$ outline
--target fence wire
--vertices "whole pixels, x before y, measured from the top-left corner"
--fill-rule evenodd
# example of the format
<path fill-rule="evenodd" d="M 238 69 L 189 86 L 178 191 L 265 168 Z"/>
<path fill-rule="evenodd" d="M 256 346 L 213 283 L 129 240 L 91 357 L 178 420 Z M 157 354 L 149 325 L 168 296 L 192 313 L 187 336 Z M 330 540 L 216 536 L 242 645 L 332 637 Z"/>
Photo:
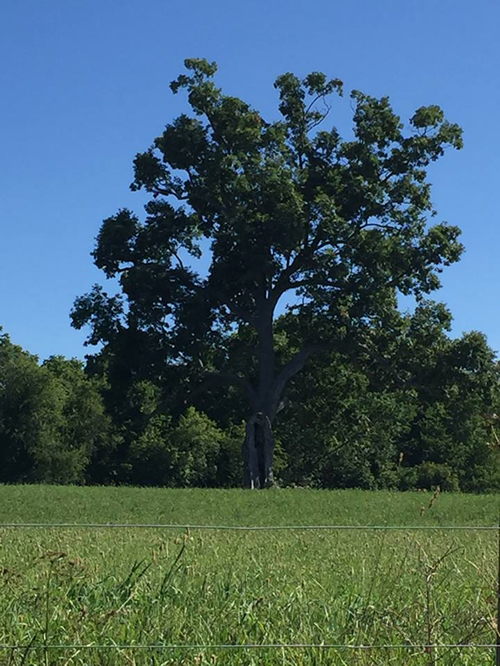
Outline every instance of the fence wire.
<path fill-rule="evenodd" d="M 41 529 L 45 528 L 86 529 L 141 529 L 227 531 L 296 531 L 317 530 L 350 531 L 354 530 L 365 531 L 492 531 L 498 532 L 500 527 L 492 525 L 258 525 L 244 526 L 222 525 L 180 524 L 131 523 L 0 523 L 0 529 L 23 528 L 30 528 Z"/>
<path fill-rule="evenodd" d="M 498 644 L 488 643 L 481 644 L 465 643 L 448 644 L 444 643 L 434 644 L 358 644 L 300 643 L 271 643 L 215 644 L 85 644 L 0 644 L 0 649 L 7 650 L 105 650 L 109 649 L 120 650 L 162 650 L 166 651 L 183 650 L 189 651 L 206 650 L 220 651 L 229 650 L 297 649 L 302 650 L 310 649 L 327 650 L 346 650 L 365 651 L 382 649 L 387 650 L 405 649 L 426 651 L 440 649 L 489 649 L 496 648 Z"/>

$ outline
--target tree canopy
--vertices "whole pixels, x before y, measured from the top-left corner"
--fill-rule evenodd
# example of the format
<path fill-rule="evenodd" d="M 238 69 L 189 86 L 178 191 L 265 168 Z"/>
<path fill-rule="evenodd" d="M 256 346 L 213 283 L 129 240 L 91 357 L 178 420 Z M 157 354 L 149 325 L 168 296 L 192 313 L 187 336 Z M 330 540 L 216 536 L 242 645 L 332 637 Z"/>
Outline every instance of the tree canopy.
<path fill-rule="evenodd" d="M 418 108 L 405 126 L 386 98 L 377 99 L 355 90 L 350 95 L 353 111 L 351 136 L 343 138 L 329 119 L 335 116 L 335 100 L 343 96 L 343 82 L 315 71 L 301 80 L 290 72 L 276 78 L 279 118 L 266 120 L 246 102 L 223 93 L 215 84 L 216 65 L 200 59 L 185 60 L 186 71 L 170 85 L 173 93 L 186 92 L 190 112 L 170 122 L 148 150 L 135 156 L 132 188 L 150 194 L 143 220 L 125 208 L 102 222 L 93 257 L 108 278 L 119 278 L 119 294 L 110 296 L 99 285 L 76 301 L 72 316 L 75 327 L 91 326 L 89 342 L 115 349 L 128 339 L 145 351 L 142 365 L 168 363 L 185 368 L 189 391 L 206 381 L 225 381 L 243 389 L 248 401 L 245 458 L 248 485 L 261 486 L 272 482 L 273 423 L 282 403 L 287 384 L 313 354 L 345 348 L 355 349 L 370 328 L 393 314 L 398 294 L 412 294 L 418 299 L 439 288 L 439 272 L 460 257 L 459 228 L 443 223 L 430 224 L 434 214 L 426 168 L 450 147 L 462 147 L 461 128 L 445 119 L 442 109 L 434 105 Z M 285 308 L 292 343 L 286 361 L 277 354 L 277 319 Z M 236 330 L 249 347 L 245 367 L 228 352 Z"/>
<path fill-rule="evenodd" d="M 100 382 L 85 375 L 82 363 L 54 356 L 39 366 L 37 358 L 12 343 L 6 334 L 0 334 L 0 483 L 15 482 L 85 483 L 94 457 L 111 445 L 111 419 L 105 411 L 100 390 Z"/>

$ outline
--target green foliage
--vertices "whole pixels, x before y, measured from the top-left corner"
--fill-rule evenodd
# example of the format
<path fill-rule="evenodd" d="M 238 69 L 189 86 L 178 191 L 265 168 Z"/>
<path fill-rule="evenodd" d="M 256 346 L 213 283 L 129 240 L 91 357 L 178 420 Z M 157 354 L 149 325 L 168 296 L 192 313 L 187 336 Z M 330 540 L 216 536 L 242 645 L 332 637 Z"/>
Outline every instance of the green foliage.
<path fill-rule="evenodd" d="M 412 315 L 401 315 L 397 310 L 387 311 L 383 319 L 372 322 L 359 338 L 355 347 L 345 346 L 343 354 L 327 354 L 312 360 L 290 386 L 288 407 L 277 416 L 276 431 L 287 452 L 287 465 L 281 476 L 284 482 L 324 487 L 401 488 L 426 488 L 440 482 L 427 481 L 427 469 L 436 469 L 443 473 L 441 488 L 479 492 L 499 489 L 499 451 L 496 441 L 497 413 L 499 403 L 500 369 L 482 334 L 472 332 L 454 340 L 447 336 L 451 316 L 441 304 L 422 301 Z M 285 317 L 280 324 L 282 333 L 292 345 L 297 335 L 293 320 Z"/>
<path fill-rule="evenodd" d="M 0 478 L 2 482 L 17 481 L 26 481 L 33 477 L 36 452 L 42 450 L 51 436 L 54 421 L 51 417 L 52 391 L 53 386 L 47 373 L 40 371 L 36 358 L 11 343 L 7 335 L 3 333 L 0 338 Z"/>
<path fill-rule="evenodd" d="M 499 369 L 492 352 L 482 335 L 472 332 L 456 340 L 442 339 L 433 356 L 427 355 L 427 364 L 415 369 L 417 387 L 416 416 L 406 438 L 401 441 L 401 449 L 408 465 L 413 466 L 428 462 L 450 466 L 457 480 L 457 487 L 466 490 L 486 490 L 491 487 L 490 483 L 479 484 L 479 480 L 488 469 L 487 476 L 492 480 L 498 472 L 498 459 L 490 443 L 493 435 L 491 417 L 496 411 L 499 399 Z"/>
<path fill-rule="evenodd" d="M 87 472 L 91 464 L 113 445 L 111 422 L 105 411 L 101 395 L 101 381 L 85 376 L 82 363 L 76 360 L 67 360 L 62 357 L 52 357 L 43 363 L 42 368 L 48 371 L 57 387 L 59 398 L 52 406 L 57 420 L 57 431 L 54 437 L 54 448 L 57 452 L 46 449 L 40 455 L 44 458 L 45 471 L 41 474 L 41 460 L 38 465 L 43 482 L 74 483 L 90 480 Z"/>
<path fill-rule="evenodd" d="M 215 485 L 217 473 L 217 460 L 223 435 L 213 422 L 204 415 L 198 413 L 191 406 L 181 418 L 173 436 L 173 443 L 176 454 L 176 484 L 182 486 L 192 486 Z"/>
<path fill-rule="evenodd" d="M 137 485 L 151 485 L 156 486 L 171 485 L 173 464 L 169 443 L 171 439 L 173 429 L 169 418 L 162 416 L 154 416 L 144 430 L 130 446 L 127 454 L 125 466 L 128 471 L 125 480 Z"/>
<path fill-rule="evenodd" d="M 217 474 L 217 462 L 224 435 L 211 420 L 191 407 L 180 419 L 175 428 L 168 417 L 157 415 L 151 419 L 141 435 L 130 446 L 127 463 L 130 468 L 130 482 L 141 485 L 174 486 L 216 486 Z"/>
<path fill-rule="evenodd" d="M 445 334 L 450 320 L 445 308 L 431 303 L 421 303 L 412 316 L 395 312 L 380 327 L 374 323 L 359 339 L 355 359 L 345 352 L 330 352 L 315 356 L 290 385 L 288 396 L 276 420 L 275 474 L 280 484 L 325 488 L 357 488 L 430 489 L 438 485 L 443 489 L 484 492 L 500 490 L 500 448 L 498 444 L 499 367 L 482 334 L 469 333 L 454 341 Z M 12 344 L 5 334 L 0 339 L 0 481 L 7 482 L 104 483 L 167 486 L 229 487 L 241 484 L 241 448 L 246 425 L 237 419 L 242 406 L 237 392 L 228 392 L 223 403 L 215 390 L 202 391 L 195 399 L 196 407 L 173 409 L 178 388 L 124 375 L 120 377 L 118 365 L 113 387 L 92 362 L 86 375 L 80 362 L 53 357 L 40 366 L 36 358 Z M 298 336 L 293 319 L 282 317 L 276 335 L 276 353 L 283 364 L 293 355 Z M 226 349 L 239 354 L 242 367 L 251 368 L 246 344 L 251 329 L 243 328 L 233 335 Z"/>
<path fill-rule="evenodd" d="M 37 358 L 13 345 L 7 335 L 1 335 L 0 343 L 0 481 L 13 482 L 82 483 L 86 481 L 87 469 L 99 449 L 109 445 L 110 420 L 104 411 L 98 383 L 86 377 L 81 363 L 54 356 L 39 367 Z"/>
<path fill-rule="evenodd" d="M 433 210 L 426 170 L 448 147 L 461 148 L 461 128 L 447 121 L 439 106 L 420 107 L 406 126 L 394 112 L 387 97 L 378 99 L 353 90 L 353 138 L 345 141 L 328 122 L 329 109 L 343 93 L 343 82 L 315 71 L 301 80 L 289 72 L 276 79 L 279 118 L 267 121 L 245 101 L 223 93 L 214 82 L 217 66 L 199 58 L 185 61 L 186 72 L 170 85 L 174 93 L 186 92 L 189 110 L 170 122 L 148 150 L 135 156 L 133 190 L 143 190 L 150 196 L 143 219 L 125 209 L 103 221 L 94 252 L 95 265 L 108 277 L 119 280 L 120 296 L 108 297 L 99 285 L 75 302 L 72 319 L 75 327 L 91 326 L 89 344 L 103 343 L 103 355 L 124 359 L 123 336 L 143 337 L 151 380 L 158 381 L 163 361 L 146 350 L 162 350 L 165 359 L 184 370 L 189 390 L 215 372 L 247 393 L 252 411 L 264 411 L 273 422 L 287 383 L 319 345 L 335 351 L 347 339 L 354 339 L 370 322 L 392 307 L 397 291 L 419 297 L 439 287 L 439 272 L 460 257 L 459 229 L 445 224 L 430 225 Z M 294 301 L 288 313 L 301 337 L 301 345 L 287 365 L 276 364 L 276 307 L 286 299 Z M 245 356 L 249 364 L 243 369 L 230 350 L 233 331 L 250 328 Z M 207 271 L 196 272 L 196 260 L 205 252 Z"/>
<path fill-rule="evenodd" d="M 279 418 L 276 429 L 287 453 L 287 467 L 283 474 L 283 482 L 329 488 L 348 487 L 368 488 L 394 487 L 397 456 L 397 440 L 407 428 L 412 414 L 412 406 L 401 392 L 379 391 L 373 390 L 366 375 L 350 366 L 342 357 L 334 355 L 319 359 L 308 366 L 292 385 L 290 391 L 290 404 L 283 419 Z"/>
<path fill-rule="evenodd" d="M 410 490 L 414 489 L 425 490 L 439 490 L 455 492 L 459 490 L 459 480 L 452 467 L 444 463 L 425 462 L 410 468 L 405 468 L 401 471 L 400 486 L 401 490 Z"/>
<path fill-rule="evenodd" d="M 163 391 L 149 380 L 128 381 L 121 413 L 112 410 L 114 400 L 118 399 L 104 378 L 97 375 L 95 366 L 91 375 L 87 376 L 80 361 L 52 357 L 39 366 L 37 358 L 11 343 L 6 334 L 0 337 L 0 482 L 75 483 L 131 483 L 140 485 L 195 486 L 236 485 L 241 475 L 239 467 L 241 440 L 236 443 L 242 432 L 241 427 L 232 427 L 225 433 L 209 418 L 191 407 L 175 421 L 164 411 Z"/>
<path fill-rule="evenodd" d="M 450 339 L 451 315 L 443 305 L 424 299 L 439 287 L 441 270 L 461 257 L 460 229 L 443 223 L 432 224 L 435 214 L 426 170 L 449 147 L 462 148 L 461 130 L 435 105 L 419 108 L 405 124 L 385 97 L 378 99 L 356 90 L 351 92 L 352 136 L 345 140 L 329 121 L 332 105 L 343 104 L 344 83 L 316 71 L 301 79 L 287 72 L 274 83 L 279 98 L 277 117 L 266 120 L 245 101 L 223 93 L 215 84 L 217 65 L 201 59 L 185 60 L 186 71 L 171 84 L 172 93 L 186 93 L 188 110 L 170 122 L 149 148 L 135 157 L 132 190 L 143 190 L 149 197 L 142 217 L 124 208 L 103 220 L 93 255 L 95 265 L 118 284 L 118 294 L 110 295 L 99 284 L 75 301 L 72 318 L 75 328 L 89 327 L 88 345 L 101 345 L 85 366 L 56 356 L 40 366 L 37 359 L 0 336 L 0 480 L 208 487 L 237 485 L 241 478 L 241 444 L 245 435 L 244 419 L 263 411 L 275 431 L 275 475 L 282 484 L 334 488 L 432 488 L 483 492 L 500 489 L 500 454 L 496 432 L 499 407 L 499 366 L 483 335 L 474 332 Z M 418 303 L 412 315 L 399 312 L 400 294 L 413 295 Z"/>

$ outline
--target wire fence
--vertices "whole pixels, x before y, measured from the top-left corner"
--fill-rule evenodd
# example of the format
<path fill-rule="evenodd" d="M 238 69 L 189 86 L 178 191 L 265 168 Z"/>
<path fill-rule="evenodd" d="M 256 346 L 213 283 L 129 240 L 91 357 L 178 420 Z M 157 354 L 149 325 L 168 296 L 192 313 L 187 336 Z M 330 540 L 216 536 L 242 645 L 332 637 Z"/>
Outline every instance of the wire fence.
<path fill-rule="evenodd" d="M 305 531 L 422 532 L 490 532 L 498 534 L 498 552 L 497 589 L 493 592 L 497 600 L 496 635 L 495 642 L 474 643 L 470 642 L 442 643 L 437 642 L 369 644 L 316 642 L 264 643 L 148 643 L 66 643 L 0 643 L 0 651 L 22 651 L 26 654 L 32 651 L 105 651 L 110 650 L 179 652 L 211 651 L 216 652 L 279 650 L 310 650 L 360 652 L 376 650 L 387 651 L 404 650 L 410 652 L 431 653 L 436 650 L 495 650 L 495 665 L 500 666 L 500 523 L 496 525 L 367 525 L 347 524 L 330 525 L 326 524 L 314 525 L 223 525 L 160 523 L 75 523 L 67 522 L 51 523 L 14 522 L 0 524 L 0 530 L 34 529 L 39 530 L 56 529 L 85 530 L 89 529 L 104 530 L 174 530 L 186 532 L 197 531 L 266 532 Z"/>
<path fill-rule="evenodd" d="M 366 651 L 375 650 L 397 650 L 406 649 L 414 651 L 424 651 L 434 649 L 490 649 L 498 647 L 496 643 L 487 643 L 481 644 L 467 643 L 403 644 L 383 644 L 361 645 L 326 643 L 261 643 L 207 644 L 82 644 L 41 644 L 37 645 L 23 644 L 0 644 L 0 649 L 13 650 L 106 650 L 110 649 L 117 650 L 155 650 L 168 651 L 183 650 L 190 651 L 207 650 L 211 651 L 234 650 L 263 650 L 267 649 L 278 650 L 296 649 L 303 650 L 307 649 L 330 650 Z"/>
<path fill-rule="evenodd" d="M 131 523 L 71 523 L 0 523 L 0 529 L 23 528 L 56 529 L 60 528 L 71 529 L 145 529 L 193 531 L 199 530 L 208 531 L 306 531 L 314 530 L 349 531 L 357 530 L 362 531 L 483 531 L 500 532 L 499 525 L 361 525 L 300 525 L 257 525 L 247 526 L 225 525 L 181 524 Z"/>

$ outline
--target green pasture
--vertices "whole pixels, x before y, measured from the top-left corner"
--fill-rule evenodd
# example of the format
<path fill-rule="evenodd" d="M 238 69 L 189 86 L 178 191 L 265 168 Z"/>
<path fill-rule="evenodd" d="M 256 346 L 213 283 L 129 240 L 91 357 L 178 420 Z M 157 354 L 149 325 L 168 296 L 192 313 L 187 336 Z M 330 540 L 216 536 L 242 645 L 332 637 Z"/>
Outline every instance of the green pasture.
<path fill-rule="evenodd" d="M 207 664 L 354 665 L 395 664 L 494 665 L 493 648 L 424 648 L 423 644 L 490 644 L 495 641 L 496 585 L 499 534 L 495 531 L 410 530 L 410 526 L 492 526 L 498 523 L 498 497 L 417 493 L 291 490 L 264 491 L 2 486 L 0 490 L 0 523 L 148 523 L 233 526 L 300 525 L 353 525 L 402 526 L 408 529 L 245 531 L 153 528 L 65 528 L 0 527 L 0 644 L 19 648 L 0 648 L 0 664 L 21 665 Z M 226 646 L 312 643 L 316 648 L 242 648 Z M 320 645 L 375 646 L 368 649 L 324 647 Z M 198 647 L 166 649 L 165 645 L 189 645 Z"/>

